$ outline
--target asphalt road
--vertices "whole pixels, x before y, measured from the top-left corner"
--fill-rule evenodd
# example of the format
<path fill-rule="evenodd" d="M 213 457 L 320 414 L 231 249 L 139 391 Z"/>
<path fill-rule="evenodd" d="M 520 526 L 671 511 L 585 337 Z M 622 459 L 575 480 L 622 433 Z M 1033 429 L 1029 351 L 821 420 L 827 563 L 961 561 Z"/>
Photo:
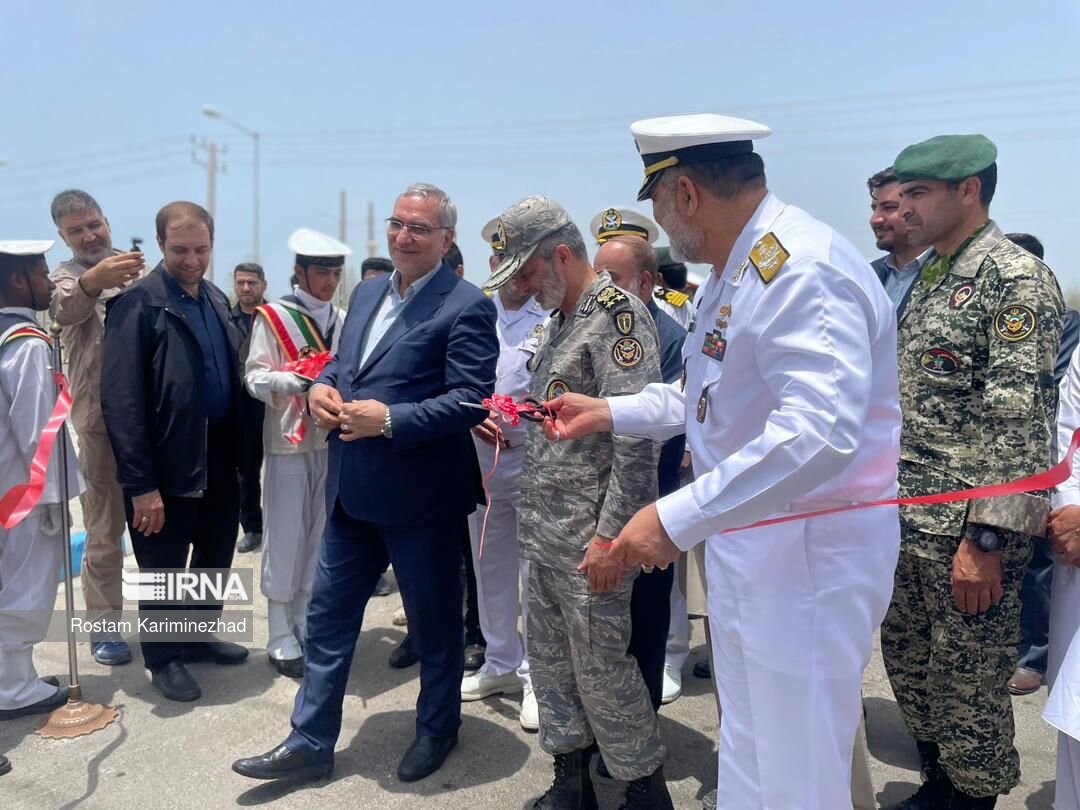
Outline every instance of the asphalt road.
<path fill-rule="evenodd" d="M 335 771 L 330 780 L 298 788 L 248 781 L 229 770 L 233 759 L 267 751 L 285 737 L 297 683 L 277 675 L 265 660 L 265 604 L 256 599 L 255 642 L 248 662 L 235 668 L 196 663 L 191 668 L 205 694 L 199 702 L 182 704 L 166 701 L 151 685 L 140 661 L 111 670 L 93 662 L 84 643 L 79 650 L 85 699 L 120 707 L 120 721 L 92 735 L 65 741 L 46 740 L 35 733 L 38 717 L 0 723 L 0 750 L 12 759 L 14 771 L 0 778 L 1 810 L 76 808 L 171 810 L 265 806 L 277 808 L 454 808 L 524 808 L 549 785 L 551 760 L 538 749 L 536 737 L 519 728 L 517 696 L 464 704 L 460 743 L 440 772 L 418 783 L 402 784 L 395 779 L 396 764 L 412 738 L 418 669 L 392 670 L 386 659 L 403 634 L 390 620 L 400 602 L 397 593 L 370 603 L 348 687 Z M 661 730 L 670 750 L 665 770 L 677 808 L 699 808 L 701 796 L 715 783 L 717 719 L 710 681 L 695 679 L 689 669 L 704 653 L 702 623 L 694 622 L 694 650 L 686 666 L 683 697 L 661 710 Z M 915 747 L 905 733 L 877 653 L 864 677 L 871 767 L 879 802 L 889 804 L 912 792 L 917 782 Z M 1056 737 L 1039 716 L 1046 690 L 1014 701 L 1024 782 L 999 804 L 998 808 L 1051 808 Z M 66 673 L 67 650 L 62 642 L 40 644 L 35 655 L 40 673 Z M 620 784 L 605 784 L 603 807 L 618 807 Z M 257 565 L 258 555 L 237 555 L 235 566 Z"/>

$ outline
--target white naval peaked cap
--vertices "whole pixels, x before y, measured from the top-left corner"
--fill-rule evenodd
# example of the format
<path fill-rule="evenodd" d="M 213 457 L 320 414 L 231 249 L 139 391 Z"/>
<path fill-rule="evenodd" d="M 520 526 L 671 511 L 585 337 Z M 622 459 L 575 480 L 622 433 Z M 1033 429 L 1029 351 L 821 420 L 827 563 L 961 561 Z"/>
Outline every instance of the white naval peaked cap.
<path fill-rule="evenodd" d="M 315 258 L 343 258 L 351 255 L 352 251 L 347 245 L 330 236 L 309 228 L 300 228 L 292 233 L 288 241 L 289 250 L 295 254 Z"/>
<path fill-rule="evenodd" d="M 590 230 L 598 243 L 602 244 L 607 240 L 616 236 L 637 236 L 643 238 L 651 244 L 655 242 L 659 235 L 659 229 L 651 219 L 633 210 L 626 208 L 609 207 L 595 216 L 590 223 Z"/>
<path fill-rule="evenodd" d="M 481 236 L 488 244 L 494 252 L 503 252 L 505 249 L 505 242 L 500 235 L 498 226 L 500 218 L 496 217 L 488 221 L 483 227 L 481 231 Z"/>
<path fill-rule="evenodd" d="M 0 240 L 0 254 L 15 256 L 32 256 L 44 254 L 50 250 L 54 244 L 56 240 Z"/>
<path fill-rule="evenodd" d="M 769 127 L 751 120 L 709 113 L 661 117 L 641 120 L 631 124 L 631 131 L 645 167 L 645 177 L 638 195 L 638 201 L 648 199 L 662 171 L 673 166 L 705 162 L 751 153 L 754 140 L 769 136 L 772 132 Z"/>

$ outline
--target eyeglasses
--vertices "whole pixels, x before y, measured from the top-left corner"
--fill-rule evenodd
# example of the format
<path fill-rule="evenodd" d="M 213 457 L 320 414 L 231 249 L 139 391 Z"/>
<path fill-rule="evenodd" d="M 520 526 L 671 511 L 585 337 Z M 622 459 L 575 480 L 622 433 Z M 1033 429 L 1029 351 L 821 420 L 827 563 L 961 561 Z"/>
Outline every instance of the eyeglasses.
<path fill-rule="evenodd" d="M 407 223 L 393 217 L 386 219 L 389 234 L 396 234 L 404 230 L 409 235 L 420 238 L 430 236 L 434 231 L 441 230 L 448 230 L 448 226 L 433 226 L 422 223 Z"/>

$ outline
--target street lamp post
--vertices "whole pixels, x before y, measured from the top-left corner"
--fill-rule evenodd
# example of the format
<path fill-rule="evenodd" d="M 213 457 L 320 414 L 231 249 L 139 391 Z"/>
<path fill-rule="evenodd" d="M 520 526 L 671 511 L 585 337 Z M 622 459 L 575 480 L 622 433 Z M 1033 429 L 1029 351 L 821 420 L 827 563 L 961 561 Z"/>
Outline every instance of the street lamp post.
<path fill-rule="evenodd" d="M 203 107 L 202 112 L 208 117 L 218 119 L 253 138 L 254 158 L 253 184 L 254 188 L 253 211 L 253 261 L 259 264 L 260 258 L 260 133 L 240 124 L 221 113 L 217 108 L 208 105 Z"/>

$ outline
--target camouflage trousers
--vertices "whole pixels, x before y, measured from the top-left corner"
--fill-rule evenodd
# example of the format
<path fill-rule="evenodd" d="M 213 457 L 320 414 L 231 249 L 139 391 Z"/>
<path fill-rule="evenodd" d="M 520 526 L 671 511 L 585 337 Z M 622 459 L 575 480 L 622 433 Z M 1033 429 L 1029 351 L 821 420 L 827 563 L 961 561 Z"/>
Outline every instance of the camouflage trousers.
<path fill-rule="evenodd" d="M 630 605 L 634 575 L 630 572 L 613 591 L 601 594 L 589 593 L 587 578 L 579 573 L 554 569 L 533 561 L 529 572 L 528 653 L 540 720 L 539 739 L 541 748 L 550 754 L 567 753 L 588 747 L 595 739 L 610 773 L 618 779 L 631 780 L 653 773 L 663 762 L 667 751 L 660 740 L 657 719 L 638 666 L 627 652 L 631 630 Z"/>
<path fill-rule="evenodd" d="M 952 599 L 951 562 L 932 560 L 902 551 L 897 565 L 893 597 L 881 630 L 881 647 L 886 671 L 908 730 L 917 741 L 938 743 L 942 766 L 958 789 L 978 797 L 1005 794 L 1020 781 L 1019 756 L 1014 746 L 1014 719 L 1007 684 L 1016 664 L 1019 635 L 1020 591 L 1031 549 L 1027 536 L 1007 533 L 1006 547 L 1002 552 L 1003 596 L 999 604 L 974 617 L 959 612 Z M 959 539 L 921 534 L 921 542 L 933 540 L 955 550 Z"/>

